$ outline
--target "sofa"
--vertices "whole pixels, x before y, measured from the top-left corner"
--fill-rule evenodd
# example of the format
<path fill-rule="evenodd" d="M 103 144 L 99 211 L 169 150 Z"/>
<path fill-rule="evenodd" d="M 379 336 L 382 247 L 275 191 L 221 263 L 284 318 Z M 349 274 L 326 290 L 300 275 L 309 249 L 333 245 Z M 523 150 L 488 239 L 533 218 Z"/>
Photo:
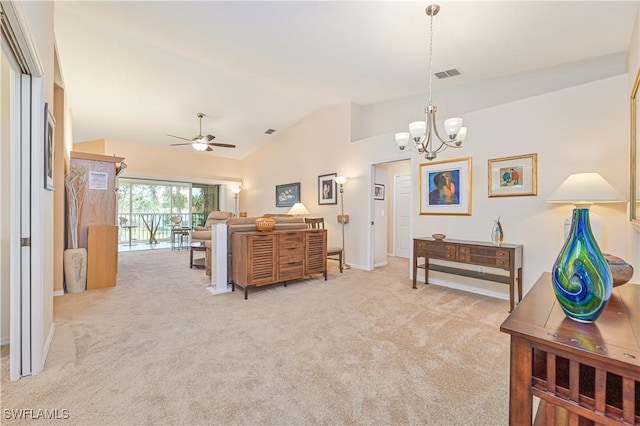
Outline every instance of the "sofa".
<path fill-rule="evenodd" d="M 227 211 L 213 211 L 209 213 L 204 226 L 195 226 L 191 234 L 191 243 L 204 242 L 211 240 L 211 229 L 212 225 L 219 223 L 224 223 L 235 215 L 231 212 Z"/>
<path fill-rule="evenodd" d="M 232 275 L 232 255 L 231 244 L 233 232 L 244 232 L 257 231 L 255 224 L 257 217 L 231 218 L 226 221 L 227 229 L 227 282 L 231 282 L 233 278 Z M 288 216 L 272 216 L 275 222 L 275 226 L 274 230 L 301 229 L 305 229 L 308 227 L 304 218 Z M 209 230 L 209 240 L 205 242 L 206 249 L 206 265 L 207 275 L 210 275 L 211 255 L 211 233 Z"/>

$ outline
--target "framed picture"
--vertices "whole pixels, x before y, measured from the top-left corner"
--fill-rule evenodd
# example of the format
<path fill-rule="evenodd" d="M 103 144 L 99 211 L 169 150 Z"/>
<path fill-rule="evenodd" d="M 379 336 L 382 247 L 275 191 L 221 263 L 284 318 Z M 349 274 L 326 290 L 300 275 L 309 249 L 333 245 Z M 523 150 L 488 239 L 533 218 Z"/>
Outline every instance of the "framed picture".
<path fill-rule="evenodd" d="M 44 138 L 44 188 L 48 190 L 54 190 L 53 174 L 54 154 L 53 140 L 54 136 L 55 120 L 49 108 L 48 103 L 45 103 L 44 114 L 45 119 Z"/>
<path fill-rule="evenodd" d="M 295 203 L 300 201 L 300 183 L 294 183 L 279 185 L 276 186 L 276 207 L 292 207 Z"/>
<path fill-rule="evenodd" d="M 334 179 L 337 175 L 337 173 L 330 173 L 332 174 L 320 175 L 318 178 L 318 205 L 333 204 L 337 204 L 337 184 Z"/>
<path fill-rule="evenodd" d="M 488 159 L 488 196 L 493 197 L 516 196 L 526 196 L 537 195 L 537 153 L 524 155 L 492 159 Z"/>
<path fill-rule="evenodd" d="M 374 200 L 384 200 L 385 196 L 385 185 L 383 184 L 374 184 Z"/>
<path fill-rule="evenodd" d="M 471 157 L 420 164 L 420 215 L 471 215 Z"/>

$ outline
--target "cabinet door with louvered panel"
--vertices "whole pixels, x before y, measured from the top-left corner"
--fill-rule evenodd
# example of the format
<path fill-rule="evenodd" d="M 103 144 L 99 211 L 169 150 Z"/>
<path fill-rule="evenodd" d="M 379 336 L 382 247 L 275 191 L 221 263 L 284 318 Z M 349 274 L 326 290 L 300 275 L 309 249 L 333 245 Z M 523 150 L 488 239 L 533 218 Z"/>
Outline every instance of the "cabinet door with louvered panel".
<path fill-rule="evenodd" d="M 305 257 L 306 261 L 305 266 L 305 273 L 306 275 L 325 272 L 327 268 L 327 258 L 326 254 L 327 246 L 326 230 L 320 229 L 316 230 L 308 230 L 305 234 Z"/>
<path fill-rule="evenodd" d="M 272 234 L 252 233 L 235 233 L 232 238 L 233 266 L 233 276 L 235 281 L 241 286 L 250 285 L 259 285 L 268 284 L 276 281 L 277 263 L 276 235 Z"/>

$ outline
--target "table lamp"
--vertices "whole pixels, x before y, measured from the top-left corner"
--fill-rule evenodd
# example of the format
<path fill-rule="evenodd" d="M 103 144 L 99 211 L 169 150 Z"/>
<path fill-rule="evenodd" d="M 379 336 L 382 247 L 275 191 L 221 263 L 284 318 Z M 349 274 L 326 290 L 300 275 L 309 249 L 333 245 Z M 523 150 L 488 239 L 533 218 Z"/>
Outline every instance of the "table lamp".
<path fill-rule="evenodd" d="M 595 203 L 610 203 L 625 202 L 624 197 L 616 190 L 598 173 L 578 173 L 570 176 L 545 200 L 550 203 L 567 203 L 574 204 L 571 227 L 569 234 L 553 266 L 552 273 L 552 280 L 555 293 L 561 307 L 567 317 L 580 322 L 590 323 L 595 321 L 605 308 L 611 295 L 613 281 L 610 269 L 592 233 L 589 218 L 589 207 Z"/>
<path fill-rule="evenodd" d="M 301 202 L 296 202 L 291 208 L 288 213 L 290 215 L 296 216 L 296 217 L 309 214 L 309 212 L 306 208 Z"/>

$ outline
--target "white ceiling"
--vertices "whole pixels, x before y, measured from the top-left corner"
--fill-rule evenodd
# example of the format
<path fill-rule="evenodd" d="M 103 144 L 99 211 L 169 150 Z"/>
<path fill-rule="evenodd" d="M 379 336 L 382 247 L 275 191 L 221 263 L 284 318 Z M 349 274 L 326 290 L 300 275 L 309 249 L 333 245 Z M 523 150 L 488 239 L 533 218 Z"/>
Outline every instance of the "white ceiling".
<path fill-rule="evenodd" d="M 364 105 L 428 92 L 428 56 L 429 22 L 424 10 L 428 3 L 399 1 L 352 2 L 260 1 L 141 2 L 55 1 L 55 30 L 64 84 L 73 115 L 74 141 L 105 139 L 164 147 L 180 141 L 165 135 L 171 134 L 190 138 L 198 134 L 197 112 L 204 112 L 203 133 L 216 135 L 216 142 L 236 144 L 236 149 L 215 148 L 210 154 L 240 159 L 273 137 L 263 133 L 270 128 L 282 131 L 320 107 L 346 101 Z M 504 2 L 441 2 L 441 11 L 434 19 L 434 71 L 457 68 L 463 75 L 453 78 L 433 81 L 434 100 L 438 90 L 510 79 L 513 75 L 562 66 L 627 51 L 639 2 L 516 1 Z M 188 145 L 172 149 L 192 150 Z"/>

